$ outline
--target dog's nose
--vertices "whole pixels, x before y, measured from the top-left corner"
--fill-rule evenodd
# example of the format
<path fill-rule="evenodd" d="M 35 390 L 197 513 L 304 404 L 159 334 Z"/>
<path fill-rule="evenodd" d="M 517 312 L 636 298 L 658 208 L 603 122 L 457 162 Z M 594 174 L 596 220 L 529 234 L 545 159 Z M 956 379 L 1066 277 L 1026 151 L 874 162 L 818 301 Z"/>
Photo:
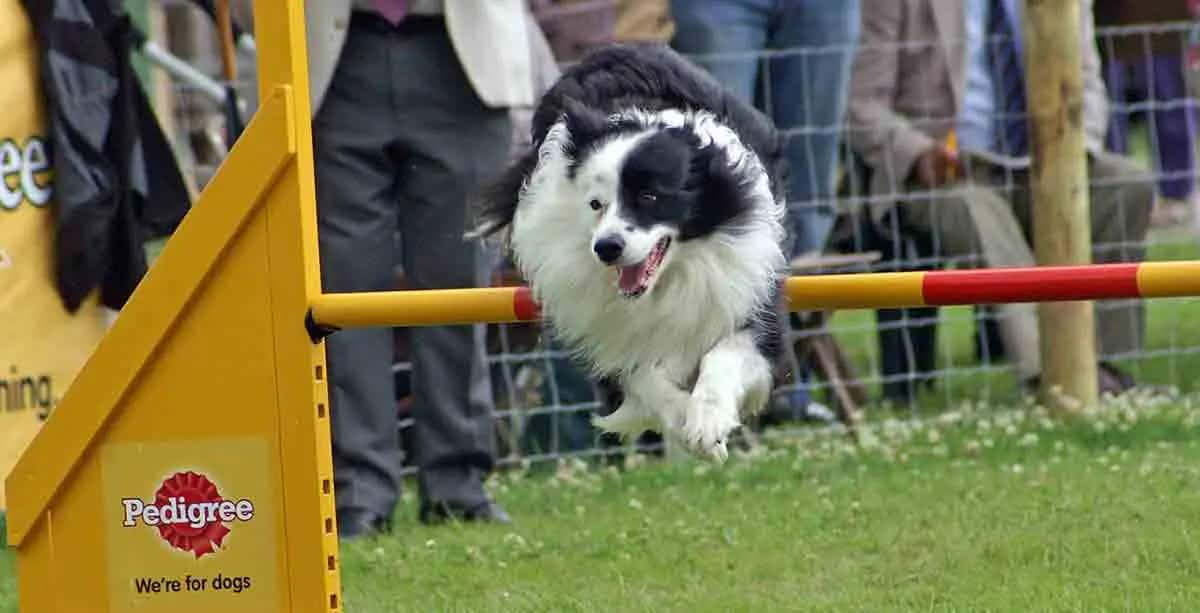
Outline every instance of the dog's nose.
<path fill-rule="evenodd" d="M 625 244 L 623 239 L 617 235 L 612 235 L 598 239 L 593 246 L 595 252 L 601 261 L 606 264 L 610 264 L 617 260 L 621 255 Z"/>

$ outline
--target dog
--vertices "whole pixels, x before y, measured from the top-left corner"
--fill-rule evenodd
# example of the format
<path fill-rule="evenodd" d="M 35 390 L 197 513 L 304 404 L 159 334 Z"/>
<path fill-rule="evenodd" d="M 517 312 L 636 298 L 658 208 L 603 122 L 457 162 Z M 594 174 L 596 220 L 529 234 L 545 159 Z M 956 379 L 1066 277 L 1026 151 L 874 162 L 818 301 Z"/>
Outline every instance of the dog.
<path fill-rule="evenodd" d="M 531 119 L 532 145 L 478 197 L 474 238 L 500 234 L 555 334 L 603 386 L 610 414 L 592 418 L 597 428 L 629 438 L 654 430 L 698 456 L 722 462 L 728 458 L 728 436 L 766 405 L 774 385 L 781 346 L 781 279 L 786 265 L 785 194 L 786 167 L 780 135 L 767 117 L 726 90 L 707 73 L 663 44 L 630 44 L 601 47 L 567 69 L 542 97 Z"/>

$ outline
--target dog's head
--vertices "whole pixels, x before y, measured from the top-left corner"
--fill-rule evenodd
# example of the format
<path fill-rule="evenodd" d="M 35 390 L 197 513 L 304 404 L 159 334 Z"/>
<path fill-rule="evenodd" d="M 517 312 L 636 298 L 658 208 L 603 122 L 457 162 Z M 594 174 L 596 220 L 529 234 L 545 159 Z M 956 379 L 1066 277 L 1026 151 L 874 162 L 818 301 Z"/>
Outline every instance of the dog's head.
<path fill-rule="evenodd" d="M 752 173 L 731 158 L 726 148 L 699 132 L 695 124 L 687 121 L 647 121 L 646 117 L 605 117 L 585 109 L 573 109 L 564 119 L 571 139 L 567 151 L 570 161 L 566 171 L 578 202 L 562 202 L 559 206 L 573 206 L 587 221 L 592 255 L 599 264 L 612 270 L 620 295 L 632 299 L 648 294 L 668 271 L 684 245 L 723 231 L 732 231 L 738 217 L 744 215 L 752 207 L 750 187 Z"/>
<path fill-rule="evenodd" d="M 565 99 L 559 107 L 560 112 L 540 140 L 488 187 L 478 205 L 475 236 L 486 236 L 510 229 L 510 244 L 523 273 L 537 286 L 541 272 L 555 270 L 571 276 L 608 271 L 619 295 L 632 300 L 650 293 L 681 259 L 713 242 L 740 245 L 733 250 L 752 259 L 777 259 L 782 203 L 772 192 L 769 179 L 757 156 L 711 113 L 671 110 L 646 111 L 633 108 L 612 115 Z M 765 246 L 747 248 L 747 241 Z"/>

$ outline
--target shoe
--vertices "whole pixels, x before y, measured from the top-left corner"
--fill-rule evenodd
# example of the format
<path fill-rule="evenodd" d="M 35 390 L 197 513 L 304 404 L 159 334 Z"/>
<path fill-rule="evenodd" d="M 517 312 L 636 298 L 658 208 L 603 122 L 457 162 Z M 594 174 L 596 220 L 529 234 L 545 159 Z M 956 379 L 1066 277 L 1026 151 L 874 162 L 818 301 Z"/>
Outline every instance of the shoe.
<path fill-rule="evenodd" d="M 1101 362 L 1098 367 L 1097 376 L 1100 395 L 1109 394 L 1115 397 L 1123 394 L 1136 386 L 1136 381 L 1129 375 L 1109 363 Z"/>
<path fill-rule="evenodd" d="M 1110 363 L 1102 362 L 1100 366 L 1101 371 L 1105 372 L 1117 382 L 1121 388 L 1119 392 L 1114 392 L 1114 395 L 1119 396 L 1123 394 L 1134 392 L 1145 394 L 1161 396 L 1173 396 L 1175 391 L 1172 387 L 1152 384 L 1140 383 L 1132 376 Z"/>
<path fill-rule="evenodd" d="M 1108 362 L 1099 362 L 1097 372 L 1097 379 L 1098 393 L 1102 395 L 1109 394 L 1113 396 L 1119 396 L 1135 388 L 1141 387 L 1132 376 Z M 1040 385 L 1040 376 L 1033 376 L 1022 381 L 1022 387 L 1024 392 L 1030 395 L 1037 395 Z"/>
<path fill-rule="evenodd" d="M 478 522 L 502 524 L 512 524 L 512 519 L 501 506 L 491 501 L 485 501 L 474 506 L 465 508 L 455 505 L 444 503 L 423 503 L 419 515 L 420 521 L 425 524 L 439 524 L 449 520 L 467 522 Z"/>
<path fill-rule="evenodd" d="M 1020 387 L 1025 395 L 1036 397 L 1039 393 L 1040 389 L 1040 375 L 1035 375 L 1030 377 L 1022 379 L 1020 383 Z"/>
<path fill-rule="evenodd" d="M 837 415 L 828 407 L 823 404 L 816 402 L 810 402 L 804 410 L 804 419 L 827 424 L 832 424 L 838 421 Z"/>
<path fill-rule="evenodd" d="M 384 516 L 365 509 L 357 508 L 350 508 L 337 511 L 338 538 L 342 540 L 353 540 L 391 532 L 392 526 L 390 517 Z"/>

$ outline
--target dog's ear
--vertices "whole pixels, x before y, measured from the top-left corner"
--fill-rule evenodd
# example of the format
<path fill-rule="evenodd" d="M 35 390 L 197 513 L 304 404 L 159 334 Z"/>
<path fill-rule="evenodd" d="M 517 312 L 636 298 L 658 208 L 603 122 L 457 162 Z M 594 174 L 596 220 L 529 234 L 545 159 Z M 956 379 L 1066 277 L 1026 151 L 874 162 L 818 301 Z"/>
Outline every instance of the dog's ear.
<path fill-rule="evenodd" d="M 748 187 L 747 178 L 741 169 L 735 168 L 726 152 L 720 147 L 709 144 L 695 150 L 691 162 L 688 182 L 698 193 L 698 197 L 686 216 L 681 228 L 681 238 L 686 239 L 706 234 L 718 227 L 736 218 L 752 206 L 747 200 L 746 194 Z"/>
<path fill-rule="evenodd" d="M 576 158 L 575 153 L 586 149 L 589 145 L 603 134 L 608 125 L 608 119 L 606 115 L 595 109 L 567 97 L 562 104 L 563 116 L 569 136 L 572 152 L 571 158 Z"/>
<path fill-rule="evenodd" d="M 486 238 L 508 227 L 514 218 L 521 194 L 537 163 L 537 150 L 531 147 L 512 164 L 497 176 L 486 183 L 472 200 L 471 215 L 473 227 L 466 235 L 467 239 Z"/>

